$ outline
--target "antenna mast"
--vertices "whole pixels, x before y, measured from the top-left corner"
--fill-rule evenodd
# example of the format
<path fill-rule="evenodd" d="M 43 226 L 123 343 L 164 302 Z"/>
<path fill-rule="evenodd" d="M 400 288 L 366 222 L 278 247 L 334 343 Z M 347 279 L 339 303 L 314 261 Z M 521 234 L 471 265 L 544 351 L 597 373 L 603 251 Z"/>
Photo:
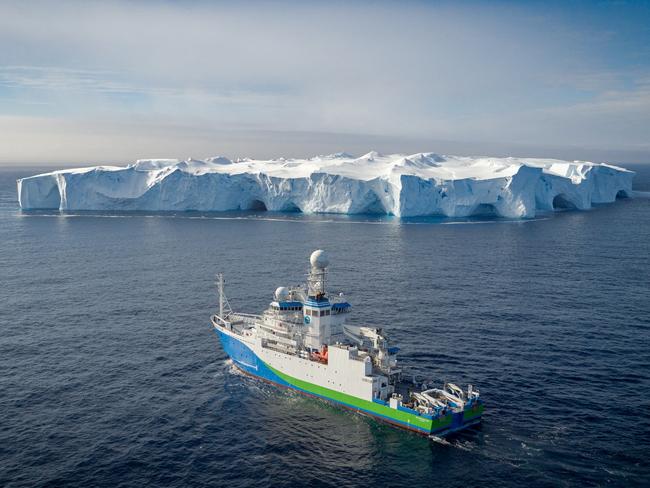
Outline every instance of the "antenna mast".
<path fill-rule="evenodd" d="M 225 319 L 224 315 L 224 311 L 229 315 L 233 312 L 226 297 L 224 291 L 224 277 L 222 273 L 217 273 L 217 284 L 219 299 L 219 318 Z"/>

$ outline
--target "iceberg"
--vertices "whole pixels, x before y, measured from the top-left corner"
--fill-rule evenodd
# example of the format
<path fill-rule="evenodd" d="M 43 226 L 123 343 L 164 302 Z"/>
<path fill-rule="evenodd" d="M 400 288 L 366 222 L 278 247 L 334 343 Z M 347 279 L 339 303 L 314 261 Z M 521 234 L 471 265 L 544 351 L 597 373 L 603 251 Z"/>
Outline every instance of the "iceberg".
<path fill-rule="evenodd" d="M 306 213 L 385 214 L 401 217 L 439 216 L 458 217 L 487 214 L 510 218 L 533 218 L 538 212 L 562 209 L 589 209 L 594 204 L 613 202 L 617 197 L 631 197 L 634 172 L 610 164 L 550 159 L 446 156 L 432 153 L 382 155 L 374 151 L 359 157 L 341 153 L 304 159 L 234 160 L 223 157 L 214 157 L 201 160 L 156 159 L 140 160 L 126 167 L 102 166 L 55 171 L 17 180 L 18 200 L 23 210 L 56 209 L 63 211 L 91 210 L 112 211 L 225 211 L 242 210 L 297 211 Z"/>

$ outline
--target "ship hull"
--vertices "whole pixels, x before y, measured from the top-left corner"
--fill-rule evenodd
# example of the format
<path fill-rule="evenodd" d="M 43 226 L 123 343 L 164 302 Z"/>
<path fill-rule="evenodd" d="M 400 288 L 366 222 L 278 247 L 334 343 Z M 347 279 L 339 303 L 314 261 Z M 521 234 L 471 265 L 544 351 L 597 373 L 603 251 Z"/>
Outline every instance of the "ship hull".
<path fill-rule="evenodd" d="M 215 327 L 216 332 L 220 339 L 223 348 L 233 362 L 240 370 L 249 375 L 275 385 L 291 389 L 307 396 L 323 399 L 333 404 L 374 418 L 398 427 L 424 435 L 434 435 L 442 437 L 475 425 L 480 422 L 483 411 L 483 404 L 479 403 L 463 412 L 452 413 L 434 418 L 424 415 L 419 415 L 409 409 L 404 408 L 394 409 L 379 400 L 370 401 L 349 395 L 287 375 L 264 361 L 255 352 L 252 345 L 246 343 L 238 337 L 220 327 Z"/>

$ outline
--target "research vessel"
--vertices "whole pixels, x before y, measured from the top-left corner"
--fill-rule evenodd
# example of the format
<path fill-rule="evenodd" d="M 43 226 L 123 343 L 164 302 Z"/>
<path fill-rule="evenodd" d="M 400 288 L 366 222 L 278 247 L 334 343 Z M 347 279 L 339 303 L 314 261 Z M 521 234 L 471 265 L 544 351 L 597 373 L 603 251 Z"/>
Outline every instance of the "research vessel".
<path fill-rule="evenodd" d="M 382 328 L 352 324 L 347 321 L 353 307 L 342 294 L 328 296 L 326 289 L 329 260 L 324 250 L 312 252 L 306 286 L 278 287 L 268 308 L 261 314 L 234 313 L 225 295 L 223 274 L 218 274 L 219 313 L 212 315 L 211 321 L 225 351 L 240 370 L 250 375 L 309 396 L 317 397 L 399 427 L 422 434 L 440 437 L 480 424 L 484 406 L 478 390 L 470 385 L 463 389 L 452 383 L 445 383 L 436 389 L 407 378 L 397 362 L 398 347 L 391 346 Z"/>

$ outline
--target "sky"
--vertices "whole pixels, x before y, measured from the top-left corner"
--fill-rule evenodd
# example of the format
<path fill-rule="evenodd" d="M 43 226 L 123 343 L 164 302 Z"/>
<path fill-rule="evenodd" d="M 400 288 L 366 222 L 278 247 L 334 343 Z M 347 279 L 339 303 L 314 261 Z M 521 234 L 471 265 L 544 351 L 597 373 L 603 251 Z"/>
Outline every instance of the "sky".
<path fill-rule="evenodd" d="M 616 162 L 650 162 L 650 2 L 600 1 L 568 2 L 261 2 L 84 0 L 28 1 L 0 0 L 0 164 L 41 164 L 126 163 L 143 158 L 231 157 L 300 157 L 344 151 L 359 155 L 370 151 L 410 153 L 428 151 L 446 154 L 547 157 Z"/>

